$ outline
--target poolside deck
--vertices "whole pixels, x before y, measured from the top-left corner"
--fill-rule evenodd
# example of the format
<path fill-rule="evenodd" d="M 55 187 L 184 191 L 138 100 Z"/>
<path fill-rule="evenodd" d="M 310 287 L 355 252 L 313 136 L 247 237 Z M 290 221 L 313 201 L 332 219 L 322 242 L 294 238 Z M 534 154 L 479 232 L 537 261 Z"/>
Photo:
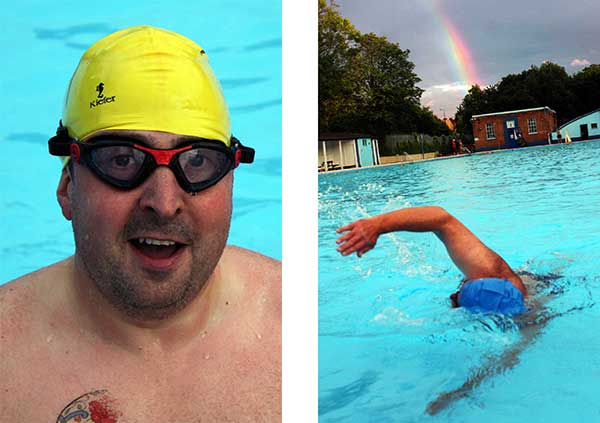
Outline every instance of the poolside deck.
<path fill-rule="evenodd" d="M 382 163 L 378 165 L 361 167 L 349 169 L 338 169 L 325 172 L 319 172 L 319 174 L 326 174 L 365 169 L 371 169 L 375 168 L 410 164 L 440 160 L 444 160 L 460 158 L 476 155 L 496 154 L 515 151 L 520 151 L 526 149 L 531 149 L 553 147 L 558 147 L 568 145 L 590 142 L 599 141 L 598 139 L 593 139 L 589 140 L 574 141 L 570 144 L 561 143 L 557 144 L 547 144 L 530 146 L 526 147 L 510 148 L 484 151 L 467 154 L 462 154 L 446 156 L 440 156 L 425 158 L 426 159 L 417 158 L 410 160 L 401 161 L 390 163 L 383 163 L 385 158 L 391 156 L 382 156 L 381 159 Z M 408 155 L 411 156 L 415 156 L 422 157 L 421 153 L 414 155 Z M 433 153 L 425 153 L 428 154 L 435 154 Z"/>

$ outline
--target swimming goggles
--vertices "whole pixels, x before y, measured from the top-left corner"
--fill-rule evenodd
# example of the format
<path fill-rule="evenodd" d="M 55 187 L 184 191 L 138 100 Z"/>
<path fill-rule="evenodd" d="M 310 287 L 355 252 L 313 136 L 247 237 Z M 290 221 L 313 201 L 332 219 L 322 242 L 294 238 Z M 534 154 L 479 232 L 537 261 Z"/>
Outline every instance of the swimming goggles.
<path fill-rule="evenodd" d="M 456 291 L 456 292 L 450 295 L 449 297 L 451 301 L 451 304 L 453 308 L 457 308 L 460 307 L 459 301 L 458 297 L 460 293 L 460 291 Z"/>
<path fill-rule="evenodd" d="M 469 281 L 467 279 L 463 279 L 460 283 L 456 292 L 455 292 L 449 296 L 451 302 L 452 308 L 456 308 L 460 307 L 459 300 L 459 296 L 462 289 L 465 284 L 465 283 Z"/>
<path fill-rule="evenodd" d="M 85 142 L 70 137 L 67 130 L 61 123 L 55 136 L 48 141 L 50 155 L 61 156 L 69 156 L 75 162 L 86 166 L 103 181 L 115 187 L 126 190 L 135 188 L 143 183 L 158 166 L 167 166 L 172 170 L 181 188 L 190 193 L 196 193 L 212 186 L 218 182 L 231 170 L 235 168 L 241 163 L 252 163 L 254 159 L 254 149 L 243 146 L 237 138 L 231 136 L 231 146 L 227 147 L 223 142 L 194 137 L 184 137 L 185 142 L 172 149 L 157 149 L 149 147 L 139 140 L 117 135 L 99 135 Z"/>

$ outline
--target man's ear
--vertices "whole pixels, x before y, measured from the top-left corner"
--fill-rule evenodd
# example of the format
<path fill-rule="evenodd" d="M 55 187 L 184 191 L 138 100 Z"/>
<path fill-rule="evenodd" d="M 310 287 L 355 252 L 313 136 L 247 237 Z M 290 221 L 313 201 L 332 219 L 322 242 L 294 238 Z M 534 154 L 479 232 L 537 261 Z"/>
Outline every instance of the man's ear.
<path fill-rule="evenodd" d="M 65 166 L 62 171 L 61 177 L 57 189 L 57 199 L 62 211 L 63 216 L 68 220 L 72 220 L 71 195 L 71 189 L 72 177 L 70 173 L 69 166 Z"/>

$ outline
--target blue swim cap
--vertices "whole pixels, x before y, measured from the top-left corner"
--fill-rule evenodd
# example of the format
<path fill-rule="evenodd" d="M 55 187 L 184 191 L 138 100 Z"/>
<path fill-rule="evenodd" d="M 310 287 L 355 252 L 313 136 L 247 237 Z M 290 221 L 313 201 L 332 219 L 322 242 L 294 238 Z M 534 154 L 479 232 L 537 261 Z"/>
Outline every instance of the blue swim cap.
<path fill-rule="evenodd" d="M 509 281 L 505 279 L 493 278 L 482 278 L 466 282 L 460 291 L 458 301 L 460 306 L 474 312 L 491 312 L 512 315 L 524 313 L 526 310 L 522 293 Z"/>

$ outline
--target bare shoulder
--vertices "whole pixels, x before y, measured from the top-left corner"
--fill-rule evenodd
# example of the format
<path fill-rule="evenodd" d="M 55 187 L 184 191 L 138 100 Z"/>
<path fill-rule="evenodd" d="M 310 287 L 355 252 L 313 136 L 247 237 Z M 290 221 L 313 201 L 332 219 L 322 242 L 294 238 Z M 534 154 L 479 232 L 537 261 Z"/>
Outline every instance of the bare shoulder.
<path fill-rule="evenodd" d="M 63 283 L 68 259 L 17 278 L 0 286 L 0 330 L 3 342 L 17 341 L 19 339 L 26 339 L 29 334 L 44 323 L 54 301 L 62 292 Z"/>
<path fill-rule="evenodd" d="M 254 279 L 260 280 L 264 283 L 274 283 L 281 284 L 281 263 L 280 261 L 251 250 L 235 246 L 227 246 L 224 253 L 224 257 L 229 267 L 246 274 Z"/>
<path fill-rule="evenodd" d="M 6 283 L 0 286 L 0 301 L 8 300 L 12 297 L 16 297 L 44 289 L 48 283 L 52 283 L 58 277 L 64 275 L 73 258 L 69 258 L 27 274 Z"/>
<path fill-rule="evenodd" d="M 32 310 L 31 304 L 37 302 L 39 295 L 37 295 L 37 288 L 40 270 L 35 272 L 28 274 L 8 282 L 0 287 L 0 321 L 2 321 L 2 339 L 6 339 L 11 330 L 19 328 L 22 326 L 23 319 L 28 318 Z"/>
<path fill-rule="evenodd" d="M 246 300 L 250 302 L 259 302 L 255 304 L 272 318 L 276 317 L 280 321 L 281 310 L 282 280 L 282 269 L 280 261 L 266 256 L 256 252 L 235 246 L 227 246 L 222 258 L 224 266 L 227 270 L 228 274 L 245 287 L 246 296 Z"/>
<path fill-rule="evenodd" d="M 47 356 L 54 332 L 53 327 L 57 313 L 56 301 L 62 292 L 61 275 L 65 275 L 65 262 L 63 261 L 26 275 L 0 286 L 0 349 L 2 356 L 0 363 L 1 378 L 4 383 L 0 408 L 5 410 L 7 421 L 23 421 L 19 418 L 11 418 L 10 411 L 18 412 L 8 405 L 27 394 L 31 381 L 39 376 L 40 371 L 48 361 Z"/>

